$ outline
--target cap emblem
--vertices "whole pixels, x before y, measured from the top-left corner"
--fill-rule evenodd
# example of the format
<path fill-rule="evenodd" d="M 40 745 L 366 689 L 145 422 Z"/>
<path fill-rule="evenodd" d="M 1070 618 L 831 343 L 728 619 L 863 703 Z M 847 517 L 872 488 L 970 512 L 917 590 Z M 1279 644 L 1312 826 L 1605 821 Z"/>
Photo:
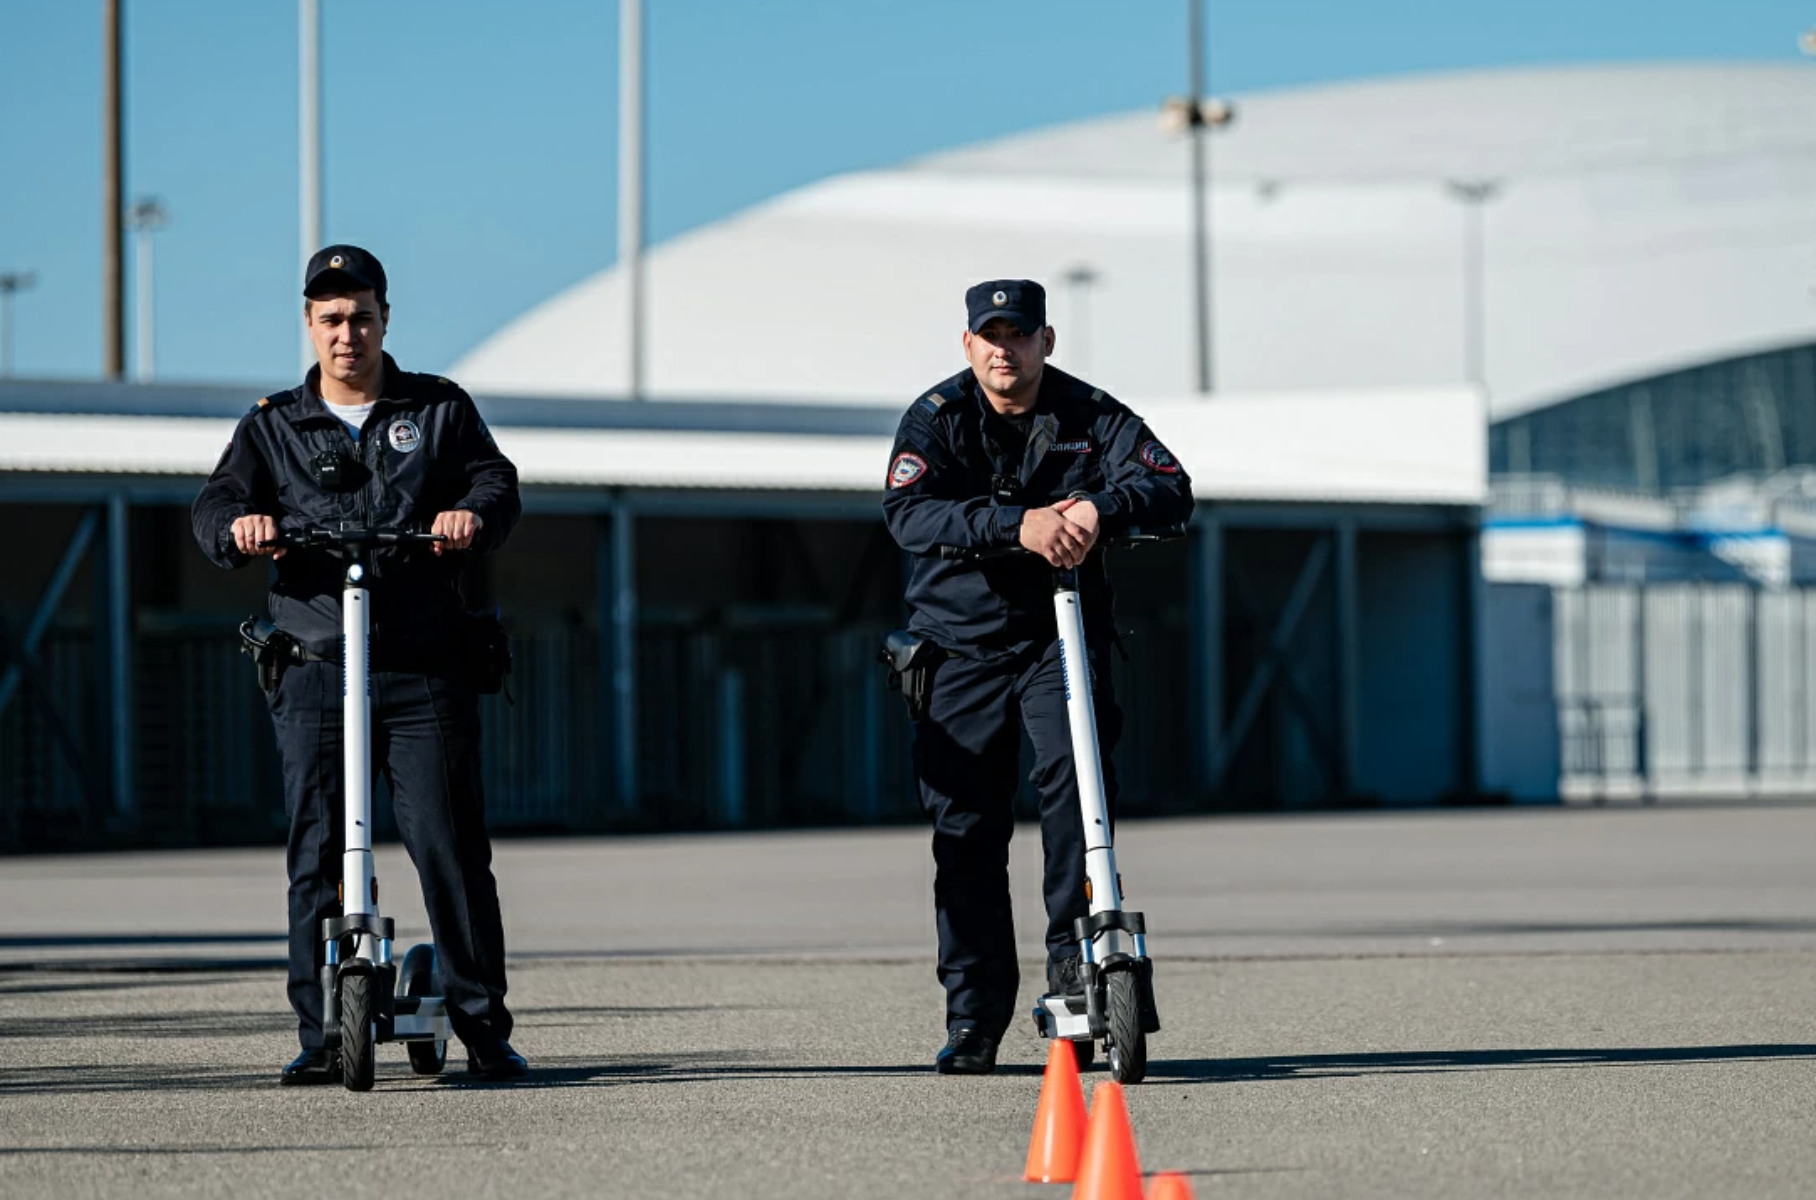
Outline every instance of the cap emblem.
<path fill-rule="evenodd" d="M 333 268 L 340 268 L 344 266 L 344 258 L 340 255 L 334 255 L 330 260 L 329 265 Z"/>
<path fill-rule="evenodd" d="M 999 290 L 994 293 L 992 297 L 992 303 L 999 305 L 1007 304 L 1008 297 L 1006 292 Z"/>

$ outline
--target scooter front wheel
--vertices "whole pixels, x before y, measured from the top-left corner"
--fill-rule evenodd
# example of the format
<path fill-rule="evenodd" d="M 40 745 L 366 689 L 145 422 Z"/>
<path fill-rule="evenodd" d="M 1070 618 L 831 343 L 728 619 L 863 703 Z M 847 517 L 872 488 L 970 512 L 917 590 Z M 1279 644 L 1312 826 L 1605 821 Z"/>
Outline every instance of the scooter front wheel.
<path fill-rule="evenodd" d="M 1146 1036 L 1142 1029 L 1141 1012 L 1140 979 L 1136 972 L 1128 970 L 1112 971 L 1107 980 L 1107 1011 L 1108 1035 L 1105 1040 L 1110 1069 L 1113 1079 L 1121 1084 L 1138 1084 L 1145 1076 L 1147 1063 Z"/>
<path fill-rule="evenodd" d="M 341 1067 L 344 1086 L 351 1091 L 367 1091 L 373 1089 L 375 1078 L 375 1046 L 373 976 L 363 973 L 341 975 L 340 982 Z"/>

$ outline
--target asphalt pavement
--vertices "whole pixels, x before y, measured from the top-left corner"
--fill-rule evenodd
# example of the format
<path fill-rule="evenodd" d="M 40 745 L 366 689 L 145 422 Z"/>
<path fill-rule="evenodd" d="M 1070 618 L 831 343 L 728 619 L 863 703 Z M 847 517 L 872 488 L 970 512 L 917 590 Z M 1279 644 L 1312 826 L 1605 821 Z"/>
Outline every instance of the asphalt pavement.
<path fill-rule="evenodd" d="M 0 1196 L 382 1196 L 1041 1197 L 1070 1192 L 1019 1181 L 1045 1055 L 1029 1021 L 1012 1028 L 997 1076 L 947 1079 L 930 1071 L 943 1022 L 932 962 L 929 861 L 923 829 L 498 843 L 497 862 L 512 952 L 512 1001 L 534 1077 L 511 1086 L 412 1076 L 399 1048 L 381 1047 L 375 1092 L 277 1088 L 276 1071 L 295 1047 L 282 976 L 282 853 L 261 850 L 0 859 Z M 1164 1028 L 1150 1040 L 1150 1078 L 1127 1096 L 1144 1169 L 1187 1171 L 1199 1197 L 1809 1197 L 1816 1182 L 1816 806 L 1414 812 L 1127 823 L 1118 848 L 1129 904 L 1147 912 Z M 1037 835 L 1021 830 L 1013 854 L 1025 979 L 1039 980 Z M 385 894 L 405 942 L 425 934 L 407 861 L 393 848 L 380 855 Z"/>

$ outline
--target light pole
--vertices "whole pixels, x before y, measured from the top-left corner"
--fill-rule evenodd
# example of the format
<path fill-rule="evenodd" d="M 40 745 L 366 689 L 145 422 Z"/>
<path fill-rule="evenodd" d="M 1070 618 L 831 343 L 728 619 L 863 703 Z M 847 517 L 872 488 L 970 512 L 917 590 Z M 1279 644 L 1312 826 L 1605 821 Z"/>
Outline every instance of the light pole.
<path fill-rule="evenodd" d="M 299 270 L 322 245 L 322 206 L 320 85 L 321 81 L 320 45 L 321 19 L 319 0 L 299 0 L 299 203 L 301 252 L 298 260 Z M 305 331 L 301 348 L 302 367 L 305 373 L 316 364 L 316 355 Z"/>
<path fill-rule="evenodd" d="M 158 197 L 144 197 L 135 202 L 125 213 L 127 227 L 134 233 L 136 262 L 135 331 L 135 373 L 138 383 L 151 382 L 155 371 L 155 297 L 152 235 L 168 225 L 168 214 Z"/>
<path fill-rule="evenodd" d="M 10 377 L 13 372 L 13 301 L 16 293 L 29 290 L 36 284 L 35 273 L 30 271 L 0 271 L 0 377 Z"/>
<path fill-rule="evenodd" d="M 629 400 L 641 400 L 644 392 L 643 329 L 643 272 L 642 253 L 644 240 L 643 111 L 642 59 L 643 55 L 642 0 L 620 0 L 619 188 L 618 249 L 620 269 L 626 284 L 626 384 Z"/>
<path fill-rule="evenodd" d="M 1191 140 L 1191 195 L 1193 240 L 1192 245 L 1197 391 L 1209 395 L 1213 386 L 1213 338 L 1211 284 L 1211 248 L 1208 182 L 1208 129 L 1226 127 L 1235 117 L 1235 108 L 1226 101 L 1204 99 L 1203 22 L 1203 0 L 1187 0 L 1189 96 L 1169 99 L 1162 106 L 1162 128 L 1172 132 L 1188 129 Z"/>
<path fill-rule="evenodd" d="M 112 381 L 124 377 L 124 307 L 122 283 L 123 152 L 122 148 L 123 108 L 121 23 L 121 0 L 102 0 L 103 49 L 102 110 L 103 125 L 102 202 L 103 229 L 103 319 L 102 340 L 104 377 Z"/>
<path fill-rule="evenodd" d="M 1463 205 L 1463 246 L 1464 376 L 1468 381 L 1485 390 L 1485 249 L 1483 209 L 1499 195 L 1503 185 L 1498 179 L 1446 180 L 1446 192 Z"/>
<path fill-rule="evenodd" d="M 1101 277 L 1096 270 L 1085 264 L 1077 264 L 1063 271 L 1060 277 L 1068 290 L 1068 329 L 1067 339 L 1076 349 L 1070 360 L 1076 367 L 1075 374 L 1086 375 L 1090 373 L 1088 325 L 1089 321 L 1088 302 L 1089 288 Z"/>

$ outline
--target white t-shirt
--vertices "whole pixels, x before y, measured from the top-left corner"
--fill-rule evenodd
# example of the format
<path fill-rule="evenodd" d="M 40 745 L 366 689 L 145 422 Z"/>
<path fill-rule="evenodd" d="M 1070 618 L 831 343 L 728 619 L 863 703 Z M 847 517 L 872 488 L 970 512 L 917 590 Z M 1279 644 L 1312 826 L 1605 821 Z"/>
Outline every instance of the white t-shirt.
<path fill-rule="evenodd" d="M 355 441 L 359 441 L 362 425 L 374 407 L 376 402 L 370 402 L 360 405 L 348 405 L 328 403 L 324 401 L 324 406 L 347 424 Z"/>

